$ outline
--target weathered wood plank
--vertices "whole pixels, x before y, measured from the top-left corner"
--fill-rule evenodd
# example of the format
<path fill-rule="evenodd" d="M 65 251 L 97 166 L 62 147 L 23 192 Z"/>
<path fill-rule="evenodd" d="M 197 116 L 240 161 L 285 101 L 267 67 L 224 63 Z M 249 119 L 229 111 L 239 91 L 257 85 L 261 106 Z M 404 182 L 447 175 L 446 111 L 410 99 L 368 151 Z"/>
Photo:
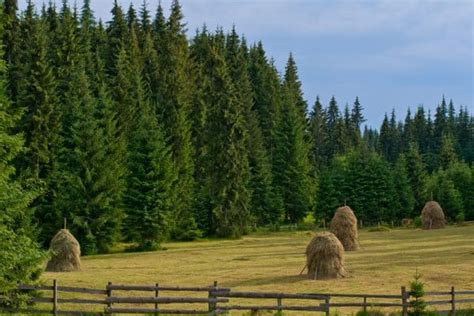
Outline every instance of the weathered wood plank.
<path fill-rule="evenodd" d="M 265 298 L 274 299 L 278 298 L 297 299 L 320 300 L 324 300 L 331 295 L 301 294 L 294 294 L 280 293 L 274 292 L 276 293 L 266 292 L 242 292 L 222 291 L 218 290 L 213 292 L 214 296 L 219 297 L 223 297 L 246 298 Z"/>
<path fill-rule="evenodd" d="M 198 287 L 176 286 L 164 286 L 132 285 L 107 285 L 107 289 L 111 290 L 130 291 L 157 291 L 155 290 L 162 291 L 176 291 L 207 292 L 214 289 L 212 286 L 206 287 Z M 219 291 L 230 291 L 230 288 L 219 288 Z"/>
<path fill-rule="evenodd" d="M 72 287 L 58 286 L 58 291 L 63 292 L 69 292 L 78 293 L 91 294 L 106 295 L 107 293 L 107 291 L 106 290 L 98 289 L 93 289 L 76 287 Z"/>
<path fill-rule="evenodd" d="M 262 311 L 278 310 L 307 311 L 326 311 L 325 307 L 319 306 L 287 306 L 283 305 L 279 306 L 254 306 L 236 305 L 232 305 L 230 306 L 220 306 L 219 305 L 218 310 L 226 311 L 239 310 Z"/>
<path fill-rule="evenodd" d="M 106 308 L 106 313 L 113 313 L 142 314 L 151 313 L 174 314 L 194 314 L 201 315 L 208 314 L 208 310 L 183 310 L 165 309 L 143 308 L 118 308 L 114 307 L 112 308 Z"/>
<path fill-rule="evenodd" d="M 105 299 L 107 303 L 121 303 L 138 304 L 142 303 L 143 304 L 151 303 L 167 304 L 180 303 L 184 304 L 203 303 L 219 303 L 217 302 L 223 303 L 227 303 L 229 299 L 219 298 L 201 298 L 179 297 L 109 297 Z"/>
<path fill-rule="evenodd" d="M 400 294 L 396 295 L 392 295 L 372 294 L 351 294 L 333 293 L 335 294 L 330 293 L 324 294 L 326 293 L 297 293 L 299 294 L 306 295 L 327 296 L 333 297 L 350 298 L 376 298 L 397 299 L 401 299 L 401 295 Z"/>
<path fill-rule="evenodd" d="M 60 303 L 82 304 L 98 304 L 103 305 L 108 303 L 107 300 L 103 299 L 102 300 L 94 299 L 81 299 L 77 298 L 67 299 L 63 299 L 59 298 L 58 301 Z"/>
<path fill-rule="evenodd" d="M 368 303 L 331 303 L 330 306 L 333 307 L 403 307 L 403 304 L 399 303 L 383 303 L 372 302 Z"/>
<path fill-rule="evenodd" d="M 54 303 L 54 298 L 44 297 L 33 297 L 28 299 L 29 302 L 40 303 Z"/>
<path fill-rule="evenodd" d="M 19 289 L 22 290 L 36 290 L 53 291 L 54 289 L 54 287 L 53 286 L 37 285 L 29 285 L 21 284 L 23 285 L 19 285 Z"/>

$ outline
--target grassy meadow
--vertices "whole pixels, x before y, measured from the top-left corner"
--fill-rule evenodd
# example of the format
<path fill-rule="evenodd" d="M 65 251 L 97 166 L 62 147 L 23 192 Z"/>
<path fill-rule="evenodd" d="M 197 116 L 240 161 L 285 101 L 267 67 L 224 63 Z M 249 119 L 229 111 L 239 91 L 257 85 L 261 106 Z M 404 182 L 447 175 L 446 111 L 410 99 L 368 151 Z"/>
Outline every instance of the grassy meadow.
<path fill-rule="evenodd" d="M 63 273 L 45 273 L 43 277 L 47 284 L 53 279 L 58 279 L 61 285 L 102 288 L 110 281 L 116 284 L 146 284 L 153 285 L 156 281 L 163 285 L 191 285 L 202 286 L 211 285 L 216 279 L 220 286 L 230 287 L 234 290 L 263 291 L 277 291 L 293 293 L 307 292 L 399 294 L 401 285 L 409 285 L 417 268 L 423 276 L 427 291 L 449 291 L 453 284 L 458 289 L 474 290 L 474 224 L 461 227 L 450 226 L 441 230 L 424 231 L 419 229 L 396 229 L 386 232 L 370 232 L 366 230 L 360 230 L 361 250 L 346 253 L 346 267 L 350 275 L 343 279 L 323 281 L 313 281 L 299 274 L 305 264 L 304 249 L 314 233 L 300 231 L 258 234 L 252 234 L 238 240 L 210 240 L 193 242 L 165 243 L 162 251 L 142 253 L 123 253 L 82 257 L 83 270 L 79 272 Z"/>

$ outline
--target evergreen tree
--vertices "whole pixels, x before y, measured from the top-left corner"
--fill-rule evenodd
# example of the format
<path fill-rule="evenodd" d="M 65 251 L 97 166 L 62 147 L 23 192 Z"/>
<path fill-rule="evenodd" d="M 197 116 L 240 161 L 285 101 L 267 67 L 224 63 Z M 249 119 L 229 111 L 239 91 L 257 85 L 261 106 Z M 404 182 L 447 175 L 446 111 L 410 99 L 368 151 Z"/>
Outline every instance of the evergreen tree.
<path fill-rule="evenodd" d="M 171 153 L 164 140 L 163 132 L 156 122 L 156 116 L 151 109 L 144 108 L 141 113 L 139 122 L 131 133 L 128 149 L 128 164 L 127 187 L 124 198 L 127 217 L 125 221 L 129 240 L 137 242 L 139 250 L 153 250 L 158 248 L 160 243 L 168 236 L 169 228 L 169 220 L 173 206 L 173 184 L 176 179 L 172 164 Z"/>
<path fill-rule="evenodd" d="M 470 116 L 467 107 L 464 110 L 461 106 L 458 117 L 457 128 L 457 136 L 458 142 L 460 149 L 460 155 L 466 162 L 470 163 L 474 162 L 474 120 L 472 116 Z"/>
<path fill-rule="evenodd" d="M 164 129 L 172 150 L 174 166 L 178 175 L 175 185 L 175 193 L 177 198 L 174 202 L 175 213 L 172 219 L 175 227 L 172 232 L 175 239 L 193 239 L 197 237 L 196 226 L 192 211 L 192 207 L 194 188 L 194 181 L 193 177 L 194 171 L 193 150 L 191 134 L 191 120 L 189 116 L 191 104 L 192 90 L 190 72 L 190 63 L 188 45 L 186 37 L 186 30 L 180 5 L 178 1 L 174 0 L 171 7 L 171 14 L 166 22 L 162 52 L 158 57 L 160 68 L 160 78 L 158 88 L 160 99 L 158 110 L 159 121 L 164 123 Z"/>
<path fill-rule="evenodd" d="M 425 187 L 427 176 L 425 166 L 421 158 L 418 148 L 416 144 L 411 144 L 406 154 L 408 178 L 412 189 L 413 195 L 415 199 L 415 203 L 414 208 L 415 212 L 419 212 L 423 207 L 426 201 L 426 194 Z"/>
<path fill-rule="evenodd" d="M 361 128 L 362 124 L 366 121 L 363 115 L 363 108 L 360 103 L 358 97 L 356 97 L 351 112 L 351 121 L 352 125 L 351 136 L 351 140 L 354 145 L 357 146 L 361 143 Z"/>
<path fill-rule="evenodd" d="M 118 67 L 120 67 L 118 56 L 124 48 L 124 44 L 126 44 L 129 36 L 127 23 L 124 15 L 122 9 L 116 0 L 114 0 L 114 5 L 111 12 L 112 14 L 112 20 L 108 23 L 107 30 L 107 35 L 108 47 L 105 61 L 106 63 L 106 72 L 112 79 L 118 75 Z"/>
<path fill-rule="evenodd" d="M 271 156 L 273 152 L 275 140 L 274 141 L 276 126 L 280 119 L 280 80 L 277 72 L 271 64 L 267 60 L 263 46 L 261 42 L 250 49 L 249 58 L 250 58 L 249 73 L 253 91 L 252 91 L 254 107 L 257 114 L 267 150 Z"/>
<path fill-rule="evenodd" d="M 250 177 L 248 157 L 248 135 L 245 123 L 245 114 L 241 104 L 238 99 L 238 94 L 231 80 L 221 49 L 215 46 L 210 49 L 208 58 L 204 67 L 205 75 L 208 79 L 201 88 L 205 97 L 204 102 L 209 105 L 206 121 L 205 144 L 206 152 L 204 157 L 205 165 L 205 184 L 201 198 L 206 197 L 207 201 L 204 205 L 208 206 L 211 216 L 210 231 L 220 236 L 238 237 L 245 233 L 250 220 L 248 182 Z"/>
<path fill-rule="evenodd" d="M 56 224 L 60 217 L 57 211 L 53 206 L 55 191 L 53 183 L 54 174 L 57 169 L 58 152 L 60 148 L 61 117 L 57 95 L 57 85 L 47 58 L 47 40 L 45 36 L 45 27 L 43 22 L 37 20 L 30 23 L 33 23 L 31 31 L 20 45 L 23 49 L 21 55 L 22 65 L 17 69 L 22 78 L 17 82 L 18 92 L 16 106 L 25 110 L 19 125 L 20 130 L 24 132 L 27 149 L 18 156 L 18 166 L 23 176 L 30 178 L 43 186 L 43 191 L 31 205 L 35 210 L 35 221 L 40 230 L 39 240 L 46 245 L 57 230 Z"/>
<path fill-rule="evenodd" d="M 70 82 L 69 90 L 65 96 L 68 101 L 67 107 L 70 111 L 71 124 L 64 127 L 64 135 L 65 145 L 61 152 L 58 194 L 55 206 L 62 211 L 63 216 L 69 219 L 71 230 L 80 243 L 83 253 L 88 254 L 100 252 L 107 252 L 112 244 L 117 241 L 120 235 L 120 227 L 123 213 L 118 200 L 121 195 L 120 184 L 122 175 L 116 172 L 112 159 L 117 157 L 109 157 L 103 132 L 96 117 L 96 101 L 90 92 L 89 85 L 83 64 L 79 64 Z"/>
<path fill-rule="evenodd" d="M 455 150 L 453 141 L 452 137 L 447 135 L 443 135 L 439 155 L 439 164 L 440 168 L 446 169 L 450 167 L 449 166 L 457 161 L 457 156 Z"/>
<path fill-rule="evenodd" d="M 226 42 L 226 58 L 230 76 L 238 94 L 238 100 L 241 104 L 247 124 L 248 135 L 252 135 L 248 139 L 248 157 L 250 170 L 249 191 L 251 195 L 251 199 L 250 208 L 257 223 L 261 225 L 270 223 L 274 224 L 278 222 L 280 218 L 282 209 L 281 201 L 278 200 L 273 191 L 271 167 L 263 141 L 263 138 L 258 119 L 253 107 L 253 100 L 252 89 L 248 69 L 249 60 L 247 54 L 247 48 L 244 41 L 241 42 L 234 28 L 228 36 Z"/>
<path fill-rule="evenodd" d="M 20 303 L 14 300 L 10 302 L 9 298 L 14 298 L 19 283 L 32 283 L 38 279 L 41 269 L 41 264 L 45 258 L 35 241 L 30 238 L 31 234 L 29 223 L 30 215 L 27 208 L 35 196 L 35 192 L 30 190 L 18 180 L 14 180 L 15 171 L 13 160 L 23 149 L 23 140 L 20 134 L 16 134 L 12 132 L 19 118 L 19 112 L 13 109 L 7 96 L 6 81 L 6 64 L 2 57 L 0 61 L 0 141 L 2 145 L 0 151 L 0 240 L 2 246 L 0 258 L 0 290 L 3 294 L 2 305 L 12 305 Z M 5 16 L 2 12 L 0 19 L 0 37 L 4 37 L 3 30 Z M 0 45 L 0 55 L 3 56 L 3 45 Z"/>
<path fill-rule="evenodd" d="M 399 203 L 401 208 L 400 209 L 396 216 L 397 219 L 409 218 L 413 218 L 418 214 L 414 212 L 415 199 L 413 195 L 412 189 L 408 175 L 407 168 L 407 161 L 404 154 L 400 154 L 394 168 L 393 173 L 394 184 Z"/>
<path fill-rule="evenodd" d="M 312 210 L 314 197 L 314 181 L 311 176 L 312 173 L 310 159 L 310 145 L 307 140 L 306 127 L 307 127 L 305 113 L 303 110 L 302 96 L 294 62 L 291 54 L 286 67 L 287 71 L 283 85 L 282 117 L 285 119 L 280 122 L 274 160 L 274 167 L 275 185 L 282 198 L 285 212 L 285 221 L 293 223 L 300 221 L 306 214 Z"/>
<path fill-rule="evenodd" d="M 310 114 L 310 128 L 309 128 L 312 140 L 312 155 L 313 163 L 316 169 L 320 169 L 324 164 L 327 164 L 327 157 L 324 156 L 323 148 L 324 144 L 328 141 L 327 137 L 327 132 L 325 126 L 325 121 L 326 119 L 324 110 L 318 96 L 312 110 Z"/>
<path fill-rule="evenodd" d="M 427 189 L 432 197 L 441 205 L 446 216 L 450 220 L 454 220 L 458 218 L 464 220 L 465 216 L 463 202 L 462 197 L 460 192 L 456 189 L 455 182 L 451 180 L 445 170 L 440 169 L 432 174 L 428 179 L 426 185 Z"/>
<path fill-rule="evenodd" d="M 444 95 L 441 103 L 436 109 L 434 124 L 434 128 L 433 132 L 434 138 L 434 142 L 436 150 L 439 150 L 441 146 L 443 136 L 447 131 L 448 126 L 447 115 L 448 114 L 446 101 Z"/>

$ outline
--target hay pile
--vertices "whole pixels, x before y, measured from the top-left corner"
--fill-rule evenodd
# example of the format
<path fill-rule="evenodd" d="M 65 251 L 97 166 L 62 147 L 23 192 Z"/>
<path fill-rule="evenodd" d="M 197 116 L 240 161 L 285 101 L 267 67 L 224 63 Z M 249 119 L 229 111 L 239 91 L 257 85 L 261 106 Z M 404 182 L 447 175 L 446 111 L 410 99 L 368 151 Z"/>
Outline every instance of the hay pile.
<path fill-rule="evenodd" d="M 434 201 L 430 201 L 425 204 L 421 214 L 422 226 L 423 229 L 437 229 L 444 228 L 446 223 L 444 212 L 438 202 Z"/>
<path fill-rule="evenodd" d="M 338 207 L 331 221 L 330 227 L 330 231 L 338 238 L 344 247 L 344 250 L 349 251 L 357 250 L 359 247 L 358 240 L 358 236 L 357 219 L 352 209 L 348 206 Z"/>
<path fill-rule="evenodd" d="M 345 276 L 344 262 L 343 258 L 344 254 L 344 249 L 341 243 L 333 233 L 325 232 L 315 236 L 308 245 L 306 249 L 308 276 L 313 279 L 331 279 Z"/>
<path fill-rule="evenodd" d="M 81 256 L 80 246 L 78 242 L 72 234 L 66 229 L 61 229 L 53 238 L 50 245 L 50 249 L 52 253 L 52 257 L 48 263 L 45 271 L 56 272 L 62 272 L 77 271 L 81 269 L 81 265 L 80 254 Z"/>

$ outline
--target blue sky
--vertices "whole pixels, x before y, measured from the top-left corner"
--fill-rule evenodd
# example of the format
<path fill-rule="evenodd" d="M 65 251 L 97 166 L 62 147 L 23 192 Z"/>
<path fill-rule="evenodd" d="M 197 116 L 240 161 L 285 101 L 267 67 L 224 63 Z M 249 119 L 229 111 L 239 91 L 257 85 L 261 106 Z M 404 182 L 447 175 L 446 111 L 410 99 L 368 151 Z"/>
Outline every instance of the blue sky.
<path fill-rule="evenodd" d="M 269 56 L 273 57 L 278 68 L 283 71 L 289 52 L 293 53 L 297 63 L 305 97 L 311 107 L 317 94 L 326 105 L 331 96 L 335 96 L 341 108 L 347 103 L 352 104 L 356 95 L 360 98 L 369 125 L 378 127 L 385 113 L 395 109 L 399 119 L 403 119 L 409 106 L 412 110 L 421 104 L 433 110 L 445 94 L 447 98 L 452 98 L 456 106 L 464 105 L 474 112 L 474 90 L 473 73 L 474 57 L 473 40 L 474 0 L 379 0 L 375 1 L 345 0 L 181 0 L 185 17 L 190 35 L 205 23 L 211 30 L 219 26 L 229 31 L 234 23 L 237 31 L 245 35 L 249 42 L 262 41 Z M 113 0 L 91 0 L 96 17 L 108 20 Z M 147 0 L 149 9 L 154 12 L 159 0 Z M 171 0 L 160 0 L 167 13 Z M 143 0 L 133 0 L 134 7 L 139 8 Z M 118 0 L 124 7 L 128 7 L 130 0 Z M 20 0 L 20 8 L 24 8 L 26 0 Z M 34 0 L 40 6 L 42 1 Z M 78 7 L 83 3 L 77 0 Z"/>

